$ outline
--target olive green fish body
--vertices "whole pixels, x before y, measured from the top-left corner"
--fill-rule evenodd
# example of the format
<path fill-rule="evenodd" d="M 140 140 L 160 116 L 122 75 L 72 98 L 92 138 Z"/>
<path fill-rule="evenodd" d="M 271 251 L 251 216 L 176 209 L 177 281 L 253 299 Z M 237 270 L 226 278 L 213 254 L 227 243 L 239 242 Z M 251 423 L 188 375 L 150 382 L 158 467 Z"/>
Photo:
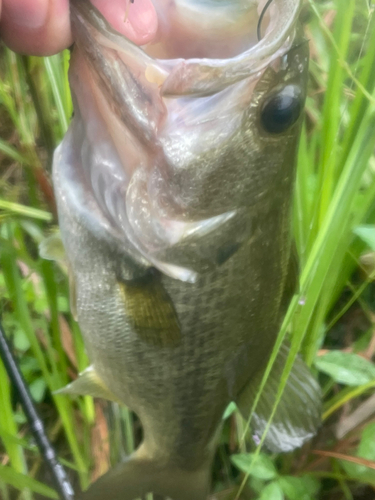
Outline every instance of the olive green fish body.
<path fill-rule="evenodd" d="M 99 242 L 77 221 L 74 214 L 60 213 L 60 225 L 63 231 L 65 223 L 69 228 L 69 238 L 65 243 L 69 255 L 78 256 L 70 261 L 73 269 L 77 300 L 76 309 L 90 359 L 97 373 L 118 399 L 132 408 L 139 416 L 145 428 L 157 442 L 161 440 L 165 444 L 156 453 L 166 448 L 170 458 L 188 467 L 200 462 L 203 451 L 209 446 L 227 403 L 236 399 L 241 389 L 260 368 L 264 367 L 274 343 L 280 322 L 283 291 L 285 287 L 287 263 L 289 256 L 289 207 L 285 206 L 285 213 L 279 210 L 273 215 L 259 217 L 257 234 L 242 245 L 236 253 L 236 258 L 229 258 L 218 270 L 199 277 L 196 283 L 183 283 L 153 271 L 129 283 L 121 270 L 126 264 L 121 253 L 114 252 L 107 243 Z M 125 295 L 132 295 L 134 286 L 141 289 L 139 301 L 151 283 L 163 289 L 172 312 L 167 311 L 167 319 L 160 318 L 160 323 L 169 333 L 155 329 L 159 320 L 154 318 L 154 327 L 138 326 L 144 312 L 141 302 L 134 318 Z M 154 314 L 163 314 L 166 305 L 156 300 Z M 270 237 L 258 245 L 263 225 Z M 271 283 L 268 289 L 259 294 L 263 282 Z M 275 239 L 283 243 L 275 246 Z"/>
<path fill-rule="evenodd" d="M 128 405 L 139 417 L 144 429 L 144 443 L 129 461 L 107 474 L 86 493 L 85 499 L 100 499 L 109 490 L 111 499 L 130 500 L 150 490 L 180 500 L 207 498 L 210 467 L 224 409 L 234 400 L 246 419 L 288 304 L 297 286 L 297 268 L 291 242 L 291 209 L 296 153 L 306 86 L 307 45 L 294 30 L 299 2 L 278 0 L 277 8 L 286 7 L 285 34 L 277 22 L 256 51 L 222 61 L 214 59 L 156 60 L 117 35 L 86 2 L 75 2 L 72 20 L 77 44 L 71 70 L 71 82 L 76 101 L 74 121 L 54 157 L 54 181 L 62 237 L 72 278 L 73 305 L 92 365 L 67 391 L 108 397 Z M 313 435 L 319 421 L 319 389 L 300 360 L 297 361 L 298 379 L 292 378 L 265 443 L 273 451 L 288 451 Z M 271 410 L 288 350 L 283 348 L 252 421 L 252 433 L 261 437 Z M 301 398 L 305 406 L 288 417 L 286 412 Z"/>

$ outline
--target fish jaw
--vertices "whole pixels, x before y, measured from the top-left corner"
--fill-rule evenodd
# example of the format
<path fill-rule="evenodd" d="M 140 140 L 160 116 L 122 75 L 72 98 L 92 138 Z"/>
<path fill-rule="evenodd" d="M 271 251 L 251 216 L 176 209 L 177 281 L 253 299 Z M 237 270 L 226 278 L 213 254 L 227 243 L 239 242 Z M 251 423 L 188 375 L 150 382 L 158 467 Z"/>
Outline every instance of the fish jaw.
<path fill-rule="evenodd" d="M 286 86 L 293 87 L 300 114 L 303 108 L 308 57 L 306 45 L 298 46 L 295 25 L 300 6 L 299 0 L 273 0 L 263 26 L 264 36 L 260 42 L 253 42 L 245 51 L 227 59 L 203 58 L 179 59 L 157 59 L 149 55 L 175 40 L 173 26 L 167 30 L 167 21 L 190 27 L 186 34 L 188 44 L 194 30 L 183 16 L 202 8 L 214 13 L 213 2 L 175 1 L 173 10 L 170 3 L 160 0 L 154 4 L 162 27 L 156 41 L 141 48 L 136 46 L 113 29 L 88 1 L 74 1 L 72 5 L 72 21 L 76 44 L 70 75 L 75 102 L 87 131 L 86 151 L 88 155 L 83 160 L 83 168 L 101 209 L 121 241 L 153 266 L 174 278 L 195 282 L 197 274 L 215 268 L 218 263 L 209 256 L 214 252 L 223 254 L 222 247 L 240 231 L 247 231 L 246 238 L 254 237 L 249 211 L 267 210 L 269 197 L 280 185 L 290 193 L 294 168 L 294 159 L 300 123 L 298 118 L 283 133 L 271 134 L 262 126 L 261 114 L 267 98 L 282 91 Z M 213 18 L 213 28 L 207 36 L 218 37 L 217 25 L 231 31 L 243 14 L 252 17 L 252 34 L 246 41 L 255 36 L 256 27 L 264 2 L 249 1 L 236 4 L 221 3 L 221 14 Z M 114 151 L 116 158 L 108 159 L 107 151 Z"/>

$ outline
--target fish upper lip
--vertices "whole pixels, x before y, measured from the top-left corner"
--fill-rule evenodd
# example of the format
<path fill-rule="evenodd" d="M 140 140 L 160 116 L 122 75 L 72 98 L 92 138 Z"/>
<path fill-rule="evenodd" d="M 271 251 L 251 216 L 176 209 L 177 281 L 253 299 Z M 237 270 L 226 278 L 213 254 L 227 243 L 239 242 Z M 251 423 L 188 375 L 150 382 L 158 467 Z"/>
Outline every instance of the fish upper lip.
<path fill-rule="evenodd" d="M 90 21 L 87 25 L 88 29 L 94 29 L 99 34 L 99 42 L 106 46 L 113 44 L 120 48 L 123 56 L 145 72 L 151 68 L 160 75 L 157 81 L 160 87 L 161 95 L 167 97 L 183 95 L 207 95 L 215 93 L 236 82 L 249 77 L 262 71 L 272 60 L 285 53 L 290 48 L 294 38 L 294 26 L 300 10 L 301 0 L 275 0 L 271 7 L 279 10 L 273 17 L 277 18 L 273 25 L 259 42 L 238 55 L 225 59 L 203 58 L 196 58 L 158 59 L 151 56 L 142 48 L 138 46 L 112 28 L 95 7 L 91 6 L 89 13 Z M 75 15 L 79 16 L 81 23 L 85 23 L 85 16 L 81 15 L 80 10 L 85 2 L 76 1 L 71 5 Z M 287 13 L 281 13 L 282 7 L 286 7 Z"/>

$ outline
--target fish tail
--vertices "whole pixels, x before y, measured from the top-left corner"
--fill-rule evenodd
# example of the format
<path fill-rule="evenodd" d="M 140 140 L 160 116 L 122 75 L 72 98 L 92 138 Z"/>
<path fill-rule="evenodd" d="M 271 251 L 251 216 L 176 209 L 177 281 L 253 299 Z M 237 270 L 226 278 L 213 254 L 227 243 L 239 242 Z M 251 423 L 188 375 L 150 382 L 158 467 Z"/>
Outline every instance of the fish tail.
<path fill-rule="evenodd" d="M 79 496 L 79 500 L 135 500 L 150 492 L 175 500 L 206 500 L 209 491 L 210 481 L 210 468 L 208 463 L 196 470 L 186 470 L 178 467 L 172 463 L 164 465 L 155 459 L 147 459 L 142 452 L 141 448 L 122 463 L 117 465 L 92 484 L 86 492 Z"/>

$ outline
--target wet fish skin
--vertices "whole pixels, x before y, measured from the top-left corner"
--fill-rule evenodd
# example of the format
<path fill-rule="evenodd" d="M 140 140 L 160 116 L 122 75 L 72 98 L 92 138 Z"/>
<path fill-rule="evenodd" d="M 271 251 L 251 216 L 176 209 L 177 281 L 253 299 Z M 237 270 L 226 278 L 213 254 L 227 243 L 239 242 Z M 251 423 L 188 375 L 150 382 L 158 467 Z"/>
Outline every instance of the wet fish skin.
<path fill-rule="evenodd" d="M 156 61 L 113 33 L 86 1 L 73 1 L 72 18 L 77 43 L 70 74 L 75 103 L 75 117 L 54 159 L 54 182 L 61 232 L 72 277 L 74 306 L 92 365 L 66 392 L 92 394 L 124 403 L 139 415 L 144 431 L 144 442 L 131 457 L 104 476 L 83 495 L 84 500 L 131 500 L 150 491 L 180 500 L 205 500 L 209 489 L 210 468 L 224 410 L 230 401 L 235 401 L 247 419 L 261 377 L 273 347 L 283 317 L 299 278 L 291 242 L 290 215 L 297 147 L 306 88 L 308 49 L 299 29 L 290 28 L 272 60 L 272 54 L 253 61 L 244 77 L 245 63 L 233 58 L 226 61 Z M 273 451 L 286 451 L 301 445 L 314 434 L 320 419 L 319 387 L 298 359 L 265 444 Z M 272 407 L 288 348 L 282 348 L 253 419 L 253 433 L 261 436 Z M 167 75 L 161 87 L 146 81 L 151 64 L 160 75 Z M 198 75 L 200 63 L 203 67 L 199 85 L 178 75 Z M 282 112 L 291 105 L 294 113 L 285 127 Z M 279 0 L 277 6 L 298 7 L 299 1 Z M 279 110 L 278 121 L 272 123 L 272 106 Z M 121 43 L 121 51 L 114 49 L 115 42 Z"/>

